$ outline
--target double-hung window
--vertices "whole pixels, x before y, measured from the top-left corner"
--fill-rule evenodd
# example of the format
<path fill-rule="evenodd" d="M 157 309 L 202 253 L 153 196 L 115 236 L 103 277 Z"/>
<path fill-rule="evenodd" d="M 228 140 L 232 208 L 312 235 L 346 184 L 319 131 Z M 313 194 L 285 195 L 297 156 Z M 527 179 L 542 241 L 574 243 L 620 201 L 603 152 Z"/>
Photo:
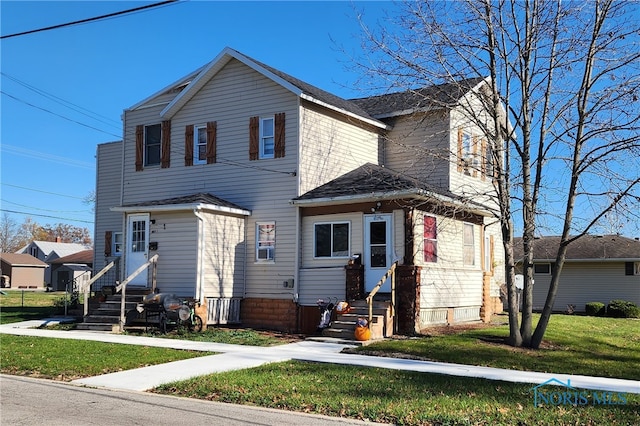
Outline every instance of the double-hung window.
<path fill-rule="evenodd" d="M 350 256 L 350 222 L 335 222 L 333 223 L 318 223 L 314 224 L 314 258 L 345 258 Z"/>
<path fill-rule="evenodd" d="M 207 130 L 206 126 L 197 126 L 194 130 L 195 141 L 194 146 L 194 153 L 193 160 L 194 164 L 206 164 L 207 160 L 206 156 L 207 152 Z"/>
<path fill-rule="evenodd" d="M 474 225 L 469 223 L 464 223 L 463 238 L 463 264 L 466 266 L 471 266 L 475 265 L 475 256 L 474 233 Z"/>
<path fill-rule="evenodd" d="M 275 222 L 258 222 L 256 225 L 256 261 L 261 262 L 273 262 L 275 259 Z"/>
<path fill-rule="evenodd" d="M 148 125 L 144 127 L 144 162 L 145 166 L 159 165 L 161 158 L 161 124 L 157 124 L 153 125 Z"/>
<path fill-rule="evenodd" d="M 267 118 L 260 118 L 260 158 L 274 158 L 275 138 L 275 126 L 273 117 Z"/>
<path fill-rule="evenodd" d="M 113 233 L 112 250 L 112 254 L 115 256 L 121 256 L 123 251 L 123 233 L 121 232 L 115 232 Z"/>
<path fill-rule="evenodd" d="M 437 262 L 437 222 L 436 217 L 430 216 L 424 216 L 424 229 L 423 233 L 424 239 L 423 243 L 424 247 L 424 261 L 432 263 Z"/>

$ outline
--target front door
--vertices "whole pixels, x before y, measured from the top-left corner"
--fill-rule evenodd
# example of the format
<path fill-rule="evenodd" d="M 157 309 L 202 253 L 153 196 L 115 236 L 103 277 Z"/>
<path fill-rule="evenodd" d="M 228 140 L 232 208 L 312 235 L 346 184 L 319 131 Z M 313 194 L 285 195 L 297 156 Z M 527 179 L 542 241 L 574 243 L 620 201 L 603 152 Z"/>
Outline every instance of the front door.
<path fill-rule="evenodd" d="M 128 216 L 127 237 L 126 266 L 127 277 L 142 265 L 147 262 L 148 254 L 149 214 L 133 214 Z M 139 286 L 147 286 L 147 269 L 146 269 L 131 280 L 128 285 Z"/>
<path fill-rule="evenodd" d="M 365 290 L 367 293 L 371 291 L 389 268 L 392 262 L 392 218 L 392 214 L 375 214 L 373 215 L 365 215 L 364 220 L 365 230 L 364 235 L 365 243 L 363 265 L 364 263 Z M 391 284 L 389 278 L 378 292 L 391 293 Z"/>

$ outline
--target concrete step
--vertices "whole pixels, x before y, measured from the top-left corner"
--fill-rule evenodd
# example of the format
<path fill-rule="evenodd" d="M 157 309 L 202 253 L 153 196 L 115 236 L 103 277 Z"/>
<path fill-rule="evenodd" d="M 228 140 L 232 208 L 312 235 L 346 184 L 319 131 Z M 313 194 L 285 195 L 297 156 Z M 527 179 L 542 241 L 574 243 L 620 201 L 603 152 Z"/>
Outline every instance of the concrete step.
<path fill-rule="evenodd" d="M 117 331 L 118 323 L 89 323 L 83 322 L 85 323 L 79 323 L 75 326 L 77 330 L 96 331 L 107 331 L 111 332 L 113 331 Z"/>

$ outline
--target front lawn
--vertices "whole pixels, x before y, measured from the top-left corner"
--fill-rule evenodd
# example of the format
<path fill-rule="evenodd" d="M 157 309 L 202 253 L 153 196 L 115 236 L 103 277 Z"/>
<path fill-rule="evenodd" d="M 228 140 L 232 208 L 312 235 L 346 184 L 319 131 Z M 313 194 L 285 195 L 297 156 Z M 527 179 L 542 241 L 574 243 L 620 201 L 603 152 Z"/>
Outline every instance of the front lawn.
<path fill-rule="evenodd" d="M 496 326 L 473 328 L 451 334 L 445 329 L 438 329 L 433 334 L 416 338 L 391 340 L 386 340 L 356 349 L 358 353 L 393 357 L 399 354 L 419 359 L 520 370 L 597 376 L 640 380 L 640 320 L 581 316 L 580 315 L 552 315 L 541 349 L 536 350 L 510 347 L 502 343 L 509 333 L 508 324 Z"/>

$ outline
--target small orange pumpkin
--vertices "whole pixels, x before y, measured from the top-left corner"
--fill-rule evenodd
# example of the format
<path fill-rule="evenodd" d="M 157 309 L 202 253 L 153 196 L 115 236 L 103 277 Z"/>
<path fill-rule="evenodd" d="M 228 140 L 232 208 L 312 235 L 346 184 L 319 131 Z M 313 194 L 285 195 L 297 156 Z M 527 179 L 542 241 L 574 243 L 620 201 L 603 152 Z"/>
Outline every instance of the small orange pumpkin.
<path fill-rule="evenodd" d="M 355 329 L 354 336 L 356 340 L 361 341 L 366 341 L 370 339 L 371 337 L 371 330 L 367 327 L 357 326 Z"/>

